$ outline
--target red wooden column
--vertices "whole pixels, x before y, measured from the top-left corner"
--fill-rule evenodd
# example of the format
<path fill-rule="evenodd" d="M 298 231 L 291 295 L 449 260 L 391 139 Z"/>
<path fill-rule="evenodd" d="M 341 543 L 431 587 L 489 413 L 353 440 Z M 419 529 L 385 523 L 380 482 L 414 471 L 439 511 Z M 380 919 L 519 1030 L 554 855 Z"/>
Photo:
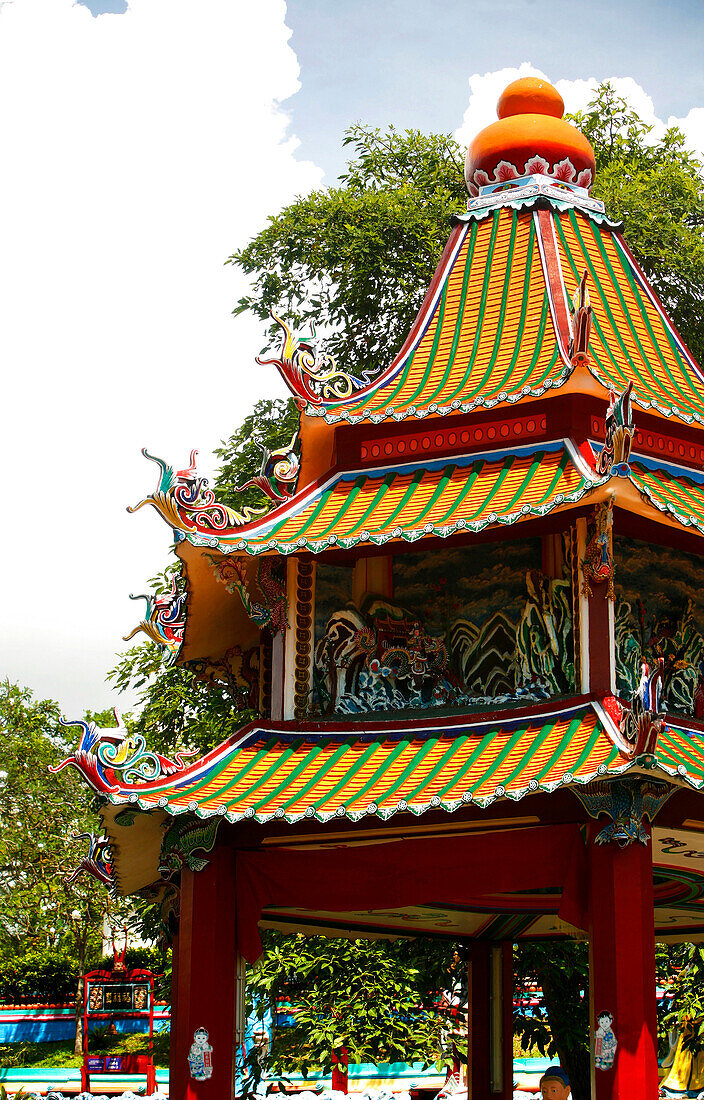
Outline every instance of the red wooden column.
<path fill-rule="evenodd" d="M 208 856 L 208 867 L 196 873 L 184 868 L 181 875 L 180 911 L 172 997 L 175 1020 L 172 1024 L 170 1059 L 170 1100 L 229 1100 L 234 1094 L 234 1067 L 236 1048 L 236 981 L 237 959 L 235 932 L 235 908 L 236 900 L 234 851 L 227 847 L 216 847 Z M 207 1029 L 213 1069 L 212 1076 L 204 1080 L 194 1080 L 190 1074 L 188 1058 L 196 1029 Z"/>
<path fill-rule="evenodd" d="M 621 849 L 615 843 L 595 844 L 600 825 L 591 824 L 589 845 L 591 914 L 590 919 L 590 995 L 592 1058 L 592 1100 L 654 1100 L 658 1091 L 653 890 L 651 845 L 634 842 Z M 611 1013 L 617 1044 L 612 1068 L 595 1068 L 595 1038 L 598 1014 Z"/>
<path fill-rule="evenodd" d="M 468 970 L 468 1066 L 467 1070 L 468 1100 L 509 1100 L 513 1093 L 513 999 L 512 995 L 513 973 L 512 943 L 493 944 L 483 941 L 475 941 L 470 947 Z"/>

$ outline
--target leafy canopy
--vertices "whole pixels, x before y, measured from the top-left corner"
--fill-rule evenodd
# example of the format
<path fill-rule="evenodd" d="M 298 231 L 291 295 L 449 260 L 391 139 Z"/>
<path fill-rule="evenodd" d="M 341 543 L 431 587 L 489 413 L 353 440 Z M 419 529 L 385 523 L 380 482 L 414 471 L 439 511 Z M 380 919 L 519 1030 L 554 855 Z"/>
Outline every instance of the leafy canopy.
<path fill-rule="evenodd" d="M 428 949 L 421 947 L 417 966 L 411 945 L 402 941 L 327 939 L 317 936 L 290 935 L 268 932 L 265 937 L 265 953 L 259 965 L 247 972 L 247 991 L 250 1003 L 263 1017 L 265 1010 L 291 1014 L 292 1026 L 275 1028 L 269 1060 L 275 1072 L 293 1071 L 330 1073 L 333 1053 L 346 1048 L 349 1062 L 443 1062 L 452 1038 L 450 1023 L 438 1009 L 438 986 L 428 979 L 431 972 L 437 976 L 439 958 L 450 959 L 453 951 L 448 943 L 432 944 L 433 963 L 428 959 Z M 442 976 L 447 981 L 448 969 L 446 964 Z"/>
<path fill-rule="evenodd" d="M 572 116 L 574 122 L 591 141 L 596 155 L 595 183 L 591 193 L 604 201 L 610 217 L 625 222 L 625 238 L 699 362 L 704 361 L 704 184 L 701 163 L 686 149 L 684 134 L 676 127 L 669 128 L 659 140 L 653 140 L 652 129 L 615 92 L 611 84 L 600 85 L 586 111 Z"/>

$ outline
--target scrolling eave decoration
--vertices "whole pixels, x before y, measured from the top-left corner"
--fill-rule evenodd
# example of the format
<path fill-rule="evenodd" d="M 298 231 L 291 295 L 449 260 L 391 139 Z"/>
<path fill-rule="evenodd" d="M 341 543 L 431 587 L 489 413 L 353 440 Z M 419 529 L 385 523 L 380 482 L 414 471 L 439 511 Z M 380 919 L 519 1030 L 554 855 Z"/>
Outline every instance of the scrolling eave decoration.
<path fill-rule="evenodd" d="M 568 352 L 570 360 L 574 366 L 584 366 L 588 368 L 590 364 L 589 346 L 592 324 L 592 310 L 587 285 L 588 271 L 585 269 L 581 280 L 572 300 L 572 335 L 569 342 Z"/>
<path fill-rule="evenodd" d="M 147 749 L 144 737 L 138 733 L 130 733 L 124 723 L 119 711 L 114 709 L 117 727 L 99 728 L 95 722 L 60 719 L 62 726 L 78 726 L 81 731 L 79 744 L 71 755 L 49 770 L 55 773 L 68 766 L 74 767 L 93 790 L 100 795 L 116 794 L 126 786 L 131 786 L 168 777 L 186 768 L 184 758 L 194 754 L 190 751 L 175 753 L 173 761 L 162 754 Z"/>
<path fill-rule="evenodd" d="M 145 599 L 147 605 L 144 619 L 127 635 L 122 637 L 124 641 L 129 641 L 139 632 L 143 633 L 151 640 L 167 647 L 170 659 L 175 659 L 182 643 L 185 626 L 185 616 L 186 594 L 178 591 L 176 577 L 173 577 L 171 590 L 163 594 L 150 594 L 130 595 L 131 600 Z"/>
<path fill-rule="evenodd" d="M 254 509 L 246 507 L 240 512 L 218 502 L 206 478 L 197 476 L 195 462 L 197 450 L 191 451 L 189 464 L 186 468 L 176 471 L 162 459 L 152 455 L 143 447 L 142 454 L 159 467 L 160 473 L 158 485 L 154 492 L 127 510 L 131 514 L 147 505 L 152 506 L 173 529 L 176 542 L 180 541 L 188 534 L 194 533 L 213 536 L 225 529 L 245 525 L 258 515 L 262 515 L 266 509 Z"/>
<path fill-rule="evenodd" d="M 84 832 L 70 836 L 72 841 L 89 840 L 89 851 L 65 880 L 67 885 L 73 884 L 82 874 L 87 874 L 103 885 L 107 887 L 112 895 L 115 891 L 115 884 L 112 873 L 112 855 L 108 835 L 100 835 L 90 832 Z"/>
<path fill-rule="evenodd" d="M 263 452 L 262 461 L 259 473 L 237 488 L 236 492 L 242 492 L 251 487 L 259 489 L 272 501 L 274 506 L 287 501 L 294 495 L 300 468 L 300 461 L 295 451 L 298 434 L 296 430 L 287 446 L 271 451 L 257 440 L 253 440 Z"/>
<path fill-rule="evenodd" d="M 632 380 L 618 396 L 611 390 L 610 395 L 610 403 L 605 416 L 605 444 L 597 459 L 596 466 L 597 473 L 602 476 L 606 475 L 627 477 L 630 472 L 629 460 L 635 428 L 632 417 L 631 400 L 633 384 Z"/>
<path fill-rule="evenodd" d="M 315 327 L 312 323 L 309 335 L 294 334 L 285 322 L 271 311 L 271 317 L 281 329 L 282 343 L 278 355 L 268 358 L 256 357 L 256 362 L 261 365 L 275 365 L 301 408 L 310 405 L 316 407 L 345 400 L 355 392 L 367 386 L 378 371 L 365 372 L 361 379 L 338 367 L 335 359 L 327 353 L 318 350 Z"/>

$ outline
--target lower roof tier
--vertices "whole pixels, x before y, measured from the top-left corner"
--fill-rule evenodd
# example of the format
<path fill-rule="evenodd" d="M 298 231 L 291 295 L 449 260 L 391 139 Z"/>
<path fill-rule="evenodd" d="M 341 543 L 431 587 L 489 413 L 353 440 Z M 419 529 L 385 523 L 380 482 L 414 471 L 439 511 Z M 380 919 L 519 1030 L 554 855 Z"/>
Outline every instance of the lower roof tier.
<path fill-rule="evenodd" d="M 163 810 L 170 814 L 192 813 L 202 817 L 223 816 L 229 820 L 282 821 L 387 818 L 401 811 L 417 815 L 433 809 L 456 810 L 470 803 L 483 809 L 500 799 L 518 800 L 529 794 L 621 774 L 635 766 L 613 720 L 599 701 L 574 700 L 488 716 L 472 715 L 370 723 L 253 723 L 192 765 L 150 782 L 126 783 L 119 780 L 100 791 L 113 805 L 134 804 L 144 810 Z M 677 779 L 682 775 L 696 790 L 704 786 L 704 734 L 699 724 L 669 717 L 659 739 L 653 771 Z"/>
<path fill-rule="evenodd" d="M 463 923 L 462 913 L 531 917 L 519 934 L 554 935 L 585 927 L 580 873 L 585 851 L 580 823 L 586 810 L 609 841 L 635 829 L 631 841 L 648 840 L 640 816 L 653 820 L 674 792 L 700 792 L 704 786 L 704 725 L 684 719 L 667 718 L 652 756 L 633 759 L 611 715 L 617 701 L 578 697 L 517 712 L 371 724 L 327 723 L 253 723 L 191 766 L 169 764 L 170 774 L 139 782 L 133 769 L 127 783 L 117 771 L 103 772 L 101 815 L 111 850 L 111 875 L 120 895 L 151 888 L 173 892 L 172 872 L 185 864 L 196 871 L 206 865 L 223 820 L 243 824 L 220 842 L 238 847 L 238 876 L 243 892 L 238 910 L 243 952 L 254 960 L 260 951 L 257 922 L 286 927 L 390 930 L 438 931 L 431 909 L 457 910 L 461 934 L 483 934 L 484 921 Z M 659 906 L 667 910 L 668 936 L 702 931 L 701 897 L 704 892 L 704 857 L 678 829 L 696 827 L 690 816 L 703 817 L 690 802 L 670 820 L 653 849 Z M 401 875 L 403 897 L 389 894 L 383 861 L 392 855 L 387 844 L 405 839 L 429 857 L 425 886 Z M 470 847 L 484 880 L 464 875 L 458 883 L 437 873 L 440 853 L 455 868 L 461 844 Z M 347 859 L 352 859 L 351 877 L 366 868 L 369 898 L 328 886 Z M 578 796 L 571 814 L 564 801 L 554 824 L 546 812 L 545 795 L 571 790 Z M 532 858 L 516 860 L 517 826 L 523 831 Z M 71 760 L 95 784 L 96 772 L 78 752 Z M 487 853 L 492 843 L 504 853 L 498 864 Z M 378 854 L 378 875 L 369 877 L 369 860 Z M 618 781 L 630 775 L 640 780 L 634 789 Z M 541 852 L 545 875 L 536 877 L 536 859 Z M 351 910 L 358 904 L 367 914 L 358 919 Z M 314 859 L 322 861 L 319 875 L 311 866 Z M 552 918 L 534 925 L 538 915 Z"/>

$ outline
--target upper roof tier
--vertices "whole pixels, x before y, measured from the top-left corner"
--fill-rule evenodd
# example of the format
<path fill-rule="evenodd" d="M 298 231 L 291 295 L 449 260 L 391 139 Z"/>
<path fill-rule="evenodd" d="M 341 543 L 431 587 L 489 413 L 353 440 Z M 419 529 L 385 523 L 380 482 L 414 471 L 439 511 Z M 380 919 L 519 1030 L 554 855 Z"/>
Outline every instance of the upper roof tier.
<path fill-rule="evenodd" d="M 530 78 L 509 84 L 498 104 L 499 120 L 479 133 L 467 152 L 468 212 L 452 219 L 456 223 L 417 317 L 400 352 L 376 377 L 354 378 L 306 339 L 288 332 L 275 363 L 306 414 L 331 424 L 373 422 L 444 416 L 536 399 L 559 391 L 589 393 L 606 400 L 611 389 L 620 391 L 631 382 L 633 403 L 658 414 L 700 424 L 704 415 L 703 376 L 621 236 L 621 226 L 607 218 L 603 203 L 589 196 L 595 158 L 588 140 L 561 117 L 564 108 L 558 92 L 547 81 Z M 580 317 L 580 306 L 592 314 L 585 330 Z"/>
<path fill-rule="evenodd" d="M 634 404 L 665 416 L 701 424 L 704 413 L 704 380 L 701 372 L 651 288 L 615 225 L 599 212 L 580 208 L 573 199 L 548 198 L 538 183 L 500 194 L 491 205 L 475 207 L 458 219 L 425 300 L 407 340 L 392 364 L 374 381 L 345 399 L 305 405 L 310 416 L 324 416 L 329 423 L 396 420 L 470 412 L 539 397 L 548 392 L 593 392 L 607 399 L 610 388 L 620 391 L 632 381 Z M 575 361 L 575 300 L 584 271 L 592 321 L 586 357 Z"/>

